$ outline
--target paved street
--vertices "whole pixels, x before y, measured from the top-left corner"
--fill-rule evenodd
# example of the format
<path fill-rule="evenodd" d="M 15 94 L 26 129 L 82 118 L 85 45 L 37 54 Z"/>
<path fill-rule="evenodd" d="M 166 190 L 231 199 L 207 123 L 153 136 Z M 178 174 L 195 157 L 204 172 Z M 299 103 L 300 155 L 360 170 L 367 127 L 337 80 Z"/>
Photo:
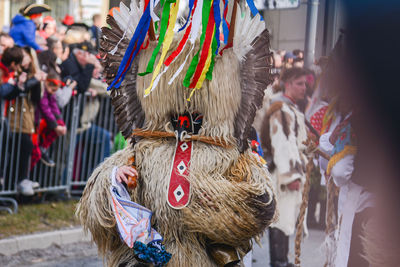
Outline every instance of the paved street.
<path fill-rule="evenodd" d="M 316 230 L 309 230 L 309 235 L 302 245 L 301 266 L 308 267 L 319 267 L 323 266 L 324 260 L 324 255 L 321 249 L 321 245 L 323 241 L 324 237 L 324 232 Z M 253 262 L 252 267 L 264 267 L 269 266 L 269 249 L 268 236 L 267 234 L 261 239 L 262 248 L 256 244 L 253 250 Z M 290 246 L 289 257 L 292 262 L 294 262 L 294 236 L 292 236 L 289 242 Z"/>
<path fill-rule="evenodd" d="M 0 257 L 0 262 L 5 264 L 1 266 L 19 266 L 42 267 L 92 267 L 103 266 L 102 259 L 98 257 L 96 247 L 88 243 L 76 243 L 60 247 L 55 245 L 45 250 L 34 250 L 24 251 L 12 256 L 6 257 Z M 303 267 L 318 267 L 323 266 L 324 257 L 320 248 L 323 240 L 324 234 L 322 231 L 310 230 L 310 235 L 303 244 L 302 249 L 302 255 L 301 259 Z M 261 240 L 262 248 L 256 245 L 253 251 L 253 260 L 252 267 L 267 267 L 269 262 L 268 236 L 265 235 Z M 293 260 L 294 256 L 294 250 L 293 248 L 294 242 L 293 237 L 290 240 L 290 253 L 289 257 Z"/>

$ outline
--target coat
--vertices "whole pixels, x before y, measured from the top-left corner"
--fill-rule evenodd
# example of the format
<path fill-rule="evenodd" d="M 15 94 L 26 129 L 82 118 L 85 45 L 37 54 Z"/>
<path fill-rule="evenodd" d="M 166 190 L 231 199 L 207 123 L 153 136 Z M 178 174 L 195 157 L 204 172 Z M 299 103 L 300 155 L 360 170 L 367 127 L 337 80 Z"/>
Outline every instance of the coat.
<path fill-rule="evenodd" d="M 23 47 L 28 46 L 33 48 L 33 49 L 41 51 L 43 49 L 36 43 L 35 36 L 36 30 L 36 26 L 34 22 L 32 20 L 28 19 L 23 16 L 19 14 L 17 14 L 12 20 L 12 26 L 9 33 L 12 38 L 13 38 L 16 45 Z"/>
<path fill-rule="evenodd" d="M 306 177 L 306 170 L 307 158 L 305 153 L 306 147 L 303 142 L 307 140 L 307 134 L 304 116 L 291 101 L 279 93 L 271 99 L 271 105 L 267 112 L 265 117 L 261 136 L 263 147 L 267 149 L 266 153 L 267 157 L 267 164 L 271 167 L 272 181 L 275 189 L 277 200 L 277 208 L 279 216 L 278 221 L 271 225 L 283 231 L 287 235 L 294 234 L 297 219 L 302 201 L 302 192 Z M 301 184 L 300 190 L 296 191 L 290 191 L 287 187 L 288 184 L 300 178 Z"/>
<path fill-rule="evenodd" d="M 11 101 L 8 107 L 8 114 L 10 122 L 10 128 L 12 132 L 21 132 L 27 134 L 33 134 L 35 131 L 35 105 L 32 99 L 35 99 L 36 94 L 40 93 L 40 82 L 35 78 L 30 78 L 24 85 L 24 95 L 22 95 L 16 99 Z M 18 94 L 22 94 L 22 92 L 18 90 Z"/>
<path fill-rule="evenodd" d="M 41 116 L 45 119 L 49 128 L 52 129 L 56 128 L 58 124 L 57 125 L 57 120 L 61 118 L 61 113 L 58 107 L 56 98 L 54 94 L 52 95 L 47 92 L 47 90 L 44 90 L 44 92 L 38 108 L 39 111 Z"/>
<path fill-rule="evenodd" d="M 28 97 L 19 97 L 15 100 L 11 101 L 8 107 L 8 113 L 10 125 L 11 132 L 17 132 L 17 133 L 21 132 L 25 134 L 31 134 L 35 133 L 35 109 L 33 104 Z"/>
<path fill-rule="evenodd" d="M 68 76 L 72 76 L 70 77 L 77 82 L 77 87 L 78 93 L 82 93 L 86 92 L 89 87 L 91 81 L 94 68 L 94 65 L 90 64 L 85 65 L 87 66 L 82 67 L 78 62 L 72 50 L 71 53 L 68 59 L 63 62 L 60 66 L 62 71 L 61 75 L 63 78 Z"/>

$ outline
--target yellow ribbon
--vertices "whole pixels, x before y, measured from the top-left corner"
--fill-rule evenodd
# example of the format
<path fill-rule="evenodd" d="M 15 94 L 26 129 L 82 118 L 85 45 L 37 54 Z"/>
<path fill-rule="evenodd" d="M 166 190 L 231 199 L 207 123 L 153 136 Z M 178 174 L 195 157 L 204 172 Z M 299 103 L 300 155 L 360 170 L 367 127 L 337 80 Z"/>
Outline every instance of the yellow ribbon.
<path fill-rule="evenodd" d="M 326 172 L 329 176 L 331 173 L 332 167 L 347 155 L 355 155 L 357 151 L 357 147 L 355 146 L 346 145 L 343 150 L 333 155 L 329 160 Z"/>
<path fill-rule="evenodd" d="M 210 48 L 209 46 L 208 56 L 204 67 L 198 81 L 195 86 L 196 89 L 200 89 L 201 88 L 207 73 L 209 69 L 210 63 L 211 65 L 212 53 L 212 42 L 210 42 Z M 215 26 L 213 32 L 212 36 L 216 35 L 215 34 Z"/>
<path fill-rule="evenodd" d="M 177 0 L 174 4 L 174 5 L 170 14 L 170 19 L 163 45 L 162 52 L 161 56 L 157 65 L 154 72 L 153 73 L 152 80 L 149 86 L 145 91 L 145 96 L 148 96 L 152 90 L 153 84 L 155 79 L 158 75 L 163 64 L 165 58 L 173 39 L 174 35 L 174 31 L 173 31 L 175 26 L 178 12 L 179 8 L 179 4 L 180 0 Z"/>

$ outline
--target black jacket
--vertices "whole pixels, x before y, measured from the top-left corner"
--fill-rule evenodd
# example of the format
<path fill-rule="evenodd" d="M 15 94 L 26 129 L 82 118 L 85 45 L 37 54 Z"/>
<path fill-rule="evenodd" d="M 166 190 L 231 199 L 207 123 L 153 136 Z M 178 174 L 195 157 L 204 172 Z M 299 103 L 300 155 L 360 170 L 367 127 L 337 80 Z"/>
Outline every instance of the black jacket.
<path fill-rule="evenodd" d="M 63 62 L 60 67 L 62 71 L 61 75 L 63 79 L 64 78 L 68 76 L 71 76 L 73 80 L 77 81 L 77 85 L 78 93 L 82 93 L 86 92 L 89 87 L 90 81 L 91 80 L 94 68 L 94 65 L 90 64 L 88 64 L 84 67 L 81 66 L 78 62 L 72 51 L 68 59 Z"/>

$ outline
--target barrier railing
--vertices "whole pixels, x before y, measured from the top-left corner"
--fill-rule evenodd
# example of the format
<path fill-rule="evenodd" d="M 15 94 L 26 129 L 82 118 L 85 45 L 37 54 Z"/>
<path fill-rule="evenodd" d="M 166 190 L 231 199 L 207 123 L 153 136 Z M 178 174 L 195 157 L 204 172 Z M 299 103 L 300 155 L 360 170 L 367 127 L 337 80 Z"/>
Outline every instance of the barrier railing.
<path fill-rule="evenodd" d="M 18 184 L 25 178 L 38 183 L 39 187 L 34 192 L 48 192 L 65 191 L 68 195 L 81 193 L 93 169 L 112 153 L 112 139 L 118 132 L 114 119 L 111 101 L 107 95 L 92 97 L 88 94 L 83 95 L 79 94 L 71 99 L 67 106 L 60 111 L 67 127 L 67 134 L 57 138 L 47 151 L 49 156 L 55 163 L 54 167 L 47 166 L 40 161 L 31 169 L 31 162 L 32 156 L 29 155 L 32 144 L 29 139 L 33 136 L 27 132 L 27 115 L 30 111 L 29 100 L 26 96 L 19 97 L 11 101 L 5 101 L 1 102 L 0 131 L 0 210 L 17 211 L 17 204 L 13 198 L 19 194 Z"/>
<path fill-rule="evenodd" d="M 111 154 L 112 148 L 112 139 L 117 133 L 117 128 L 114 120 L 111 99 L 107 96 L 102 96 L 94 98 L 86 94 L 82 100 L 82 105 L 83 109 L 80 118 L 79 126 L 76 132 L 76 145 L 74 150 L 75 156 L 74 155 L 73 170 L 70 182 L 72 194 L 80 194 L 86 184 L 88 178 L 95 167 Z"/>

